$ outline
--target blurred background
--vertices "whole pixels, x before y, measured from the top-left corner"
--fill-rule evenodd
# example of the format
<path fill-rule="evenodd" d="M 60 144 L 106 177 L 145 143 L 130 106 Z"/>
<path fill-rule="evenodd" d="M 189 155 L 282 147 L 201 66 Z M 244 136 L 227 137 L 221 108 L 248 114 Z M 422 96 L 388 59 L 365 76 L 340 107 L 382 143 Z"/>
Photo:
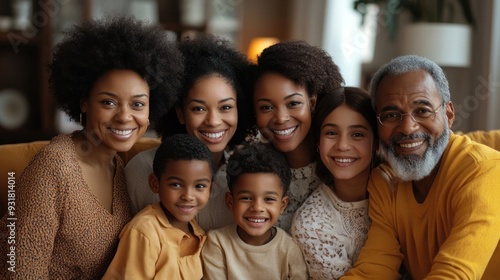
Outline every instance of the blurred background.
<path fill-rule="evenodd" d="M 456 114 L 454 130 L 464 131 L 500 129 L 500 0 L 439 0 L 231 0 L 0 0 L 0 144 L 47 140 L 59 133 L 78 129 L 78 125 L 68 122 L 67 117 L 58 110 L 48 87 L 46 66 L 49 60 L 52 47 L 60 40 L 66 28 L 83 20 L 117 14 L 131 14 L 141 19 L 162 24 L 166 36 L 175 42 L 184 36 L 194 36 L 201 32 L 208 32 L 224 36 L 251 59 L 268 45 L 285 40 L 304 40 L 325 49 L 339 66 L 347 85 L 367 88 L 372 74 L 384 63 L 394 57 L 404 54 L 419 54 L 436 61 L 443 69 L 448 77 Z"/>

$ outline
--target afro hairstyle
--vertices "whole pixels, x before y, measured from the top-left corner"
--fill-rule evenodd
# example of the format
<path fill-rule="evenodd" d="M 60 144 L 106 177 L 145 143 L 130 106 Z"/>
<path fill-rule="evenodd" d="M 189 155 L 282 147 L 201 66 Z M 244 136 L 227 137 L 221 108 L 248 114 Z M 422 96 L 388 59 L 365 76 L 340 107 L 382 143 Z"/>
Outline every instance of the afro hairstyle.
<path fill-rule="evenodd" d="M 228 144 L 231 147 L 244 141 L 251 125 L 249 107 L 246 103 L 248 92 L 244 90 L 248 88 L 249 81 L 246 74 L 250 64 L 245 55 L 239 52 L 231 46 L 230 42 L 225 39 L 209 33 L 202 33 L 193 38 L 186 37 L 179 43 L 179 48 L 184 57 L 185 64 L 184 81 L 178 103 L 175 105 L 182 107 L 184 100 L 195 83 L 200 79 L 215 76 L 223 78 L 233 89 L 236 94 L 238 114 L 238 125 L 234 135 Z M 187 133 L 184 125 L 179 122 L 176 112 L 173 108 L 168 114 L 164 115 L 155 127 L 157 134 L 163 138 L 174 134 L 183 133 Z"/>
<path fill-rule="evenodd" d="M 81 114 L 80 105 L 82 101 L 88 99 L 91 89 L 98 78 L 110 70 L 121 69 L 134 71 L 146 80 L 150 89 L 150 118 L 153 122 L 161 113 L 166 112 L 176 103 L 182 82 L 183 66 L 183 58 L 175 44 L 169 41 L 165 32 L 160 26 L 146 23 L 129 16 L 125 17 L 116 16 L 100 20 L 88 20 L 65 31 L 65 38 L 54 47 L 51 61 L 48 67 L 50 72 L 49 85 L 61 109 L 68 114 L 71 120 L 78 122 Z"/>
<path fill-rule="evenodd" d="M 276 175 L 280 178 L 284 193 L 287 193 L 291 180 L 291 171 L 284 156 L 267 144 L 261 143 L 239 145 L 235 150 L 228 160 L 226 173 L 229 189 L 232 191 L 240 175 L 251 173 L 271 173 Z"/>
<path fill-rule="evenodd" d="M 212 176 L 214 175 L 215 169 L 212 155 L 207 146 L 196 137 L 186 134 L 177 134 L 172 136 L 165 138 L 161 143 L 155 154 L 153 162 L 153 171 L 156 177 L 159 179 L 164 171 L 169 160 L 177 161 L 182 160 L 199 160 L 208 162 L 210 167 Z"/>
<path fill-rule="evenodd" d="M 344 80 L 340 72 L 339 68 L 334 62 L 331 57 L 326 51 L 319 47 L 311 45 L 304 41 L 284 41 L 273 45 L 263 50 L 257 60 L 257 64 L 252 66 L 252 74 L 254 83 L 263 75 L 267 73 L 277 73 L 291 80 L 297 85 L 301 86 L 307 89 L 309 96 L 318 96 L 325 92 L 329 92 L 344 85 Z"/>

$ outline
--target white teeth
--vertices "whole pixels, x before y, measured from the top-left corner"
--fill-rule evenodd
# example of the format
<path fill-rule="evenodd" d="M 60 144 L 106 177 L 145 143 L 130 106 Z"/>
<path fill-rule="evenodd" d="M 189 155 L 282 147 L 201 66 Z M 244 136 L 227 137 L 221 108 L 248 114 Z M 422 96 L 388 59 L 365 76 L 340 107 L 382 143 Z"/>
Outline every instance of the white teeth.
<path fill-rule="evenodd" d="M 344 163 L 350 163 L 355 161 L 355 159 L 339 159 L 335 158 L 336 163 L 337 162 Z"/>
<path fill-rule="evenodd" d="M 133 130 L 119 130 L 111 128 L 110 130 L 114 133 L 122 136 L 130 134 Z"/>
<path fill-rule="evenodd" d="M 418 146 L 422 144 L 424 142 L 422 141 L 419 142 L 406 144 L 400 144 L 400 147 L 407 148 L 413 148 Z"/>
<path fill-rule="evenodd" d="M 201 133 L 204 135 L 208 137 L 208 138 L 215 139 L 222 137 L 222 135 L 226 132 L 222 131 L 221 132 L 215 133 Z"/>
<path fill-rule="evenodd" d="M 250 222 L 261 223 L 265 222 L 265 219 L 256 219 L 248 218 L 248 219 Z"/>
<path fill-rule="evenodd" d="M 288 135 L 292 133 L 296 128 L 297 127 L 294 127 L 289 129 L 283 130 L 273 130 L 273 132 L 279 135 Z"/>

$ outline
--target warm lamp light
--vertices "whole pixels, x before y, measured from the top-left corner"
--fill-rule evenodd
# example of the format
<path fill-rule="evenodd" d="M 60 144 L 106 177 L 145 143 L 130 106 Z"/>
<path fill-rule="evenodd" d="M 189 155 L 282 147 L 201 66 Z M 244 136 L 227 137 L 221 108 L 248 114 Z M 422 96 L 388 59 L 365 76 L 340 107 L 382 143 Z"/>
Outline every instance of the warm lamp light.
<path fill-rule="evenodd" d="M 440 66 L 455 67 L 468 67 L 470 64 L 470 53 L 471 29 L 469 25 L 453 24 L 441 24 L 419 23 L 405 26 L 403 36 L 402 55 L 413 54 L 420 55 L 433 61 Z"/>
<path fill-rule="evenodd" d="M 257 56 L 266 48 L 279 42 L 278 38 L 272 37 L 258 37 L 253 39 L 252 39 L 249 45 L 248 52 L 247 56 L 250 61 L 255 62 L 257 61 Z"/>

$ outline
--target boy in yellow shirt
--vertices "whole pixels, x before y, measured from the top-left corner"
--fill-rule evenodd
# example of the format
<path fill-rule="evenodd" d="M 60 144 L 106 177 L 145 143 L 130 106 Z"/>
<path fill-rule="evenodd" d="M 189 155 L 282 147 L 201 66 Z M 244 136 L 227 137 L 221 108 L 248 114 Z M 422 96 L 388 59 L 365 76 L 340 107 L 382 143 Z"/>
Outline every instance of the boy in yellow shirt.
<path fill-rule="evenodd" d="M 211 184 L 214 171 L 212 156 L 207 146 L 195 137 L 187 134 L 178 134 L 164 140 L 156 152 L 153 164 L 153 172 L 149 178 L 150 189 L 155 193 L 159 193 L 160 202 L 149 205 L 141 211 L 125 226 L 120 235 L 120 240 L 117 252 L 103 279 L 201 279 L 203 275 L 200 253 L 206 238 L 205 232 L 198 225 L 194 219 L 196 215 L 206 204 L 209 198 Z"/>

